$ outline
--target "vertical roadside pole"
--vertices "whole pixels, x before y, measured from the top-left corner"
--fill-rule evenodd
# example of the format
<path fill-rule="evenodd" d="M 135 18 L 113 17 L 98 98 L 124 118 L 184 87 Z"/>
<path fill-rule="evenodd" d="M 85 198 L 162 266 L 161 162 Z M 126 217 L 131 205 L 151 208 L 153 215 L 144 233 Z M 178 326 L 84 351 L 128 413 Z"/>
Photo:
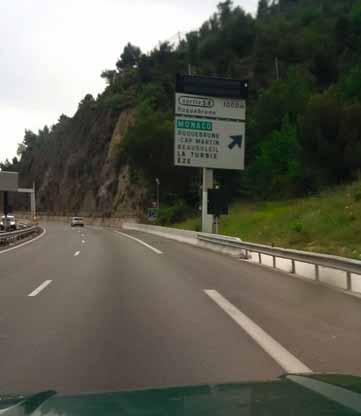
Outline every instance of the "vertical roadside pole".
<path fill-rule="evenodd" d="M 33 186 L 32 191 L 30 196 L 31 198 L 30 204 L 31 206 L 31 216 L 33 221 L 37 220 L 36 219 L 36 204 L 35 187 L 35 182 L 33 182 Z"/>
<path fill-rule="evenodd" d="M 4 230 L 6 233 L 7 229 L 7 218 L 6 220 L 8 213 L 8 193 L 9 192 L 5 191 L 3 193 L 3 204 L 4 202 L 3 210 L 5 218 L 4 221 Z"/>
<path fill-rule="evenodd" d="M 213 219 L 213 215 L 208 215 L 208 189 L 213 189 L 214 177 L 213 173 L 213 169 L 203 168 L 202 169 L 202 232 L 206 233 L 210 233 L 214 232 Z M 191 76 L 192 74 L 192 67 L 190 63 L 188 65 L 188 75 Z"/>
<path fill-rule="evenodd" d="M 208 189 L 213 189 L 213 184 L 214 180 L 213 175 L 213 169 L 203 168 L 202 169 L 202 226 L 202 232 L 206 233 L 210 233 L 214 232 L 213 227 L 213 215 L 208 215 Z"/>
<path fill-rule="evenodd" d="M 6 218 L 9 213 L 8 196 L 8 192 L 17 192 L 18 190 L 18 173 L 16 172 L 0 171 L 0 191 L 3 191 L 3 205 L 4 215 Z M 7 222 L 5 219 L 5 229 L 7 226 Z"/>
<path fill-rule="evenodd" d="M 3 206 L 4 215 L 7 216 L 9 212 L 8 211 L 8 191 L 6 191 L 3 193 L 4 197 L 4 208 Z"/>

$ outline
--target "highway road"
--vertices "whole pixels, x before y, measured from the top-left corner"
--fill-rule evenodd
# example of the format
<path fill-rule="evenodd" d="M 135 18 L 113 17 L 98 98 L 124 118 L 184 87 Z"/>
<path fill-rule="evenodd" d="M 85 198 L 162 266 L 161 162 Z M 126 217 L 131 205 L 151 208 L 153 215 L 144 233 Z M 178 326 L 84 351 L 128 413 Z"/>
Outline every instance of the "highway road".
<path fill-rule="evenodd" d="M 92 392 L 151 387 L 273 379 L 285 373 L 288 368 L 305 368 L 317 372 L 339 372 L 361 375 L 361 299 L 295 278 L 283 273 L 148 234 L 125 231 L 121 234 L 113 230 L 93 227 L 74 229 L 64 224 L 46 224 L 47 233 L 37 241 L 0 255 L 0 392 L 34 392 L 50 388 L 65 393 Z"/>

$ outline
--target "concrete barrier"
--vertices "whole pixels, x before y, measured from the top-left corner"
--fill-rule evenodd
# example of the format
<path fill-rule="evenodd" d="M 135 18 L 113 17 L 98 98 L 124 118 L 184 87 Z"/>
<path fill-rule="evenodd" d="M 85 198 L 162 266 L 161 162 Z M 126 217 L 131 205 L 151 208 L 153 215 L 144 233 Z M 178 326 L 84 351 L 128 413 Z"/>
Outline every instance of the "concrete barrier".
<path fill-rule="evenodd" d="M 198 232 L 166 227 L 142 224 L 124 221 L 122 228 L 125 230 L 132 230 L 144 232 L 170 239 L 195 246 L 235 257 L 241 257 L 243 251 L 242 249 L 210 243 L 199 240 L 198 235 L 204 235 L 213 236 L 215 235 L 202 233 Z M 230 237 L 224 237 L 234 242 L 239 242 L 241 239 Z"/>
<path fill-rule="evenodd" d="M 125 230 L 132 230 L 144 232 L 170 239 L 180 242 L 198 246 L 197 232 L 165 227 L 142 224 L 134 222 L 124 221 L 121 227 Z"/>

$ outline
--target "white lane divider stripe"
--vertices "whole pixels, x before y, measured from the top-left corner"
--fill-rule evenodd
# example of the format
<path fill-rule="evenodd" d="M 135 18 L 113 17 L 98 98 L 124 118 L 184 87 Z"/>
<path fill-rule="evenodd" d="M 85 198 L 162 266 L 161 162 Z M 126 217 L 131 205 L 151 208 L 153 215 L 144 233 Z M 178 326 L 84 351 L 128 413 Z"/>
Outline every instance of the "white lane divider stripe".
<path fill-rule="evenodd" d="M 80 253 L 80 251 L 76 251 L 74 254 L 74 256 L 78 256 Z"/>
<path fill-rule="evenodd" d="M 45 280 L 41 285 L 28 295 L 29 297 L 33 297 L 37 295 L 43 290 L 51 283 L 52 283 L 52 280 Z"/>
<path fill-rule="evenodd" d="M 288 373 L 299 374 L 312 373 L 312 370 L 305 365 L 269 335 L 260 327 L 250 319 L 220 294 L 214 290 L 205 290 L 204 292 L 227 314 L 267 353 Z"/>
<path fill-rule="evenodd" d="M 116 232 L 116 233 L 133 240 L 146 247 L 151 250 L 157 254 L 163 254 L 163 252 L 148 244 L 143 241 L 128 234 L 117 231 Z"/>
<path fill-rule="evenodd" d="M 85 240 L 82 240 L 82 244 L 85 244 Z"/>

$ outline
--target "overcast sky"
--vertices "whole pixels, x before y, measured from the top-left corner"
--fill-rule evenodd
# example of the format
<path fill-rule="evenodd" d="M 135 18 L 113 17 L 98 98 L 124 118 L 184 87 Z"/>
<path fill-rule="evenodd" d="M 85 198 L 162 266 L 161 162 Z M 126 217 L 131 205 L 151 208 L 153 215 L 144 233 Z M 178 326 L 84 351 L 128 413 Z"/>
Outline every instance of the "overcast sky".
<path fill-rule="evenodd" d="M 178 32 L 185 32 L 199 27 L 215 10 L 219 0 L 25 0 L 0 0 L 0 161 L 16 156 L 17 143 L 22 141 L 25 128 L 36 131 L 46 124 L 50 126 L 56 123 L 61 113 L 72 116 L 77 108 L 77 103 L 89 92 L 95 96 L 104 89 L 104 81 L 99 77 L 103 69 L 112 69 L 125 44 L 129 41 L 138 46 L 145 52 L 151 50 L 161 41 L 167 40 Z M 245 10 L 254 13 L 258 0 L 235 0 L 233 4 L 242 6 Z"/>

